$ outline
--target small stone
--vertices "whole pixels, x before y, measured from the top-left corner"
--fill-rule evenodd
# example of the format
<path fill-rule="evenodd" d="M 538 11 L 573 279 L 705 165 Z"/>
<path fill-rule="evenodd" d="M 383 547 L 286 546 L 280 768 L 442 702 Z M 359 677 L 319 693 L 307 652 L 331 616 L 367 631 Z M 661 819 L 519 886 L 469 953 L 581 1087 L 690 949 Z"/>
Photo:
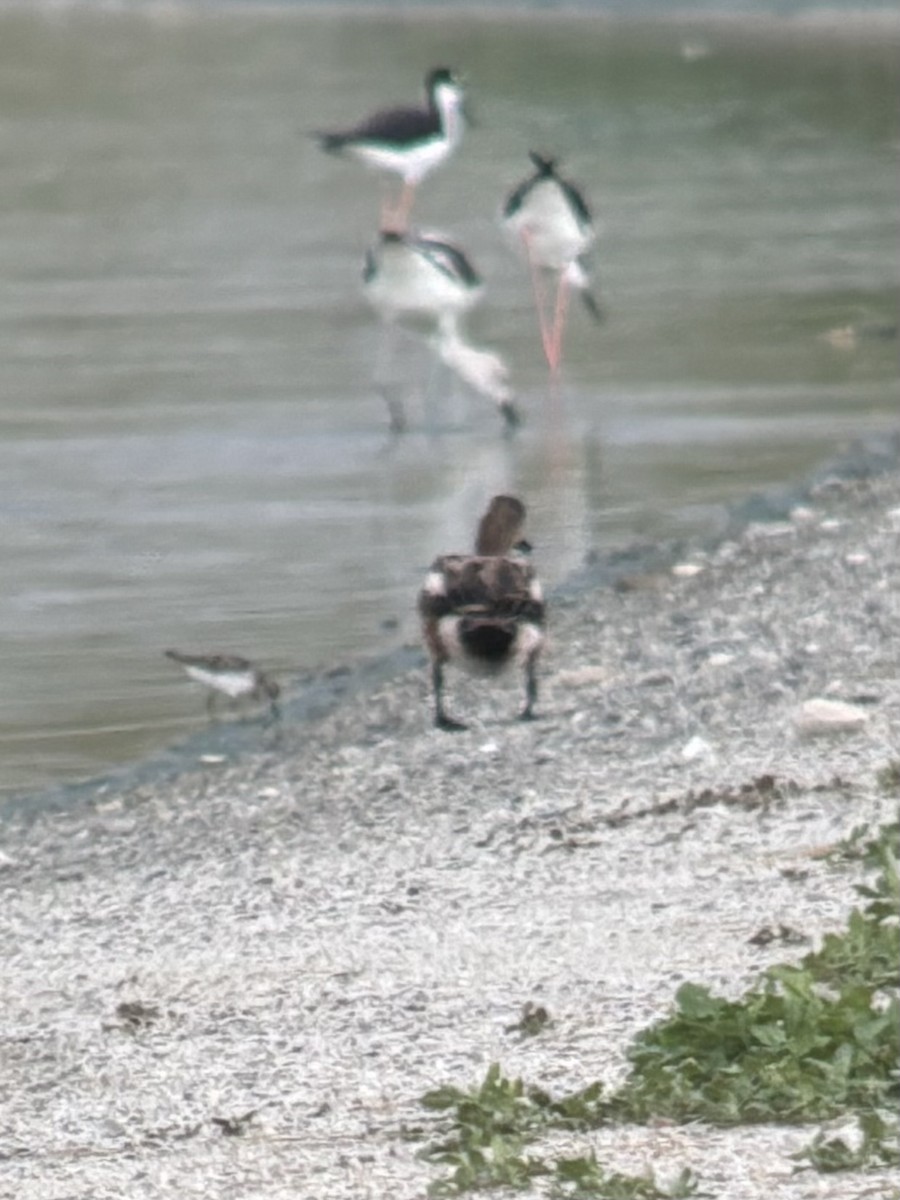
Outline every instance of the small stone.
<path fill-rule="evenodd" d="M 807 524 L 813 521 L 816 515 L 815 510 L 806 506 L 798 505 L 789 513 L 791 521 L 797 524 Z"/>
<path fill-rule="evenodd" d="M 680 563 L 672 566 L 672 574 L 681 578 L 692 578 L 700 573 L 705 569 L 702 565 L 694 563 Z"/>
<path fill-rule="evenodd" d="M 198 757 L 198 761 L 203 765 L 221 765 L 227 761 L 225 755 L 205 754 Z"/>
<path fill-rule="evenodd" d="M 577 688 L 598 684 L 606 684 L 609 679 L 609 673 L 606 668 L 598 665 L 587 665 L 579 668 L 560 670 L 554 678 L 554 682 L 562 687 Z"/>
<path fill-rule="evenodd" d="M 832 328 L 819 336 L 833 349 L 841 351 L 848 352 L 856 350 L 858 345 L 858 334 L 856 328 L 852 325 Z"/>
<path fill-rule="evenodd" d="M 825 532 L 834 532 L 842 528 L 844 522 L 836 518 L 827 518 L 819 523 L 819 529 Z"/>
<path fill-rule="evenodd" d="M 771 540 L 792 535 L 795 531 L 794 527 L 790 522 L 776 521 L 768 522 L 755 522 L 748 526 L 746 533 L 750 539 L 764 539 Z"/>
<path fill-rule="evenodd" d="M 645 673 L 639 677 L 637 682 L 639 686 L 646 687 L 655 687 L 671 685 L 674 681 L 673 675 L 665 670 L 658 670 Z"/>
<path fill-rule="evenodd" d="M 715 752 L 711 744 L 703 738 L 698 735 L 691 738 L 682 749 L 681 754 L 682 758 L 686 761 L 695 761 L 702 758 L 706 758 L 711 759 L 715 758 Z"/>
<path fill-rule="evenodd" d="M 493 755 L 499 753 L 499 744 L 495 741 L 491 740 L 484 743 L 479 746 L 479 752 L 486 755 Z"/>
<path fill-rule="evenodd" d="M 707 661 L 709 666 L 714 667 L 722 667 L 730 664 L 735 660 L 735 655 L 724 652 L 712 653 Z"/>
<path fill-rule="evenodd" d="M 793 720 L 796 731 L 801 736 L 816 736 L 840 733 L 859 732 L 868 721 L 868 714 L 858 706 L 841 701 L 818 697 L 804 702 L 793 712 Z"/>
<path fill-rule="evenodd" d="M 852 566 L 863 566 L 871 560 L 868 554 L 860 552 L 854 552 L 852 553 L 848 553 L 845 557 L 846 564 Z"/>

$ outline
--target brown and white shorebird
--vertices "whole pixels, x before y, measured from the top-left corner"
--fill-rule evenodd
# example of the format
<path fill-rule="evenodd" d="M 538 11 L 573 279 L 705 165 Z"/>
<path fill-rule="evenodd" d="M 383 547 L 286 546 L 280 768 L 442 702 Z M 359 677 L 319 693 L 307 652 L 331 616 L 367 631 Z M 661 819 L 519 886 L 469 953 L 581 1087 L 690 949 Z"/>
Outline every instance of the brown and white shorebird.
<path fill-rule="evenodd" d="M 211 717 L 214 713 L 217 697 L 222 694 L 234 702 L 246 699 L 269 702 L 271 719 L 279 719 L 280 711 L 277 703 L 281 690 L 279 684 L 260 670 L 250 661 L 240 656 L 221 654 L 186 654 L 172 649 L 164 651 L 166 656 L 180 665 L 191 679 L 208 688 L 207 709 Z"/>
<path fill-rule="evenodd" d="M 536 666 L 544 641 L 545 607 L 540 582 L 523 551 L 530 547 L 519 539 L 525 518 L 525 506 L 516 497 L 501 495 L 494 497 L 479 524 L 474 554 L 451 554 L 438 557 L 431 566 L 417 601 L 425 644 L 430 655 L 436 727 L 446 730 L 466 729 L 466 725 L 447 716 L 443 703 L 444 667 L 452 662 L 479 675 L 494 676 L 517 663 L 525 672 L 525 704 L 519 719 L 532 719 L 537 698 Z"/>

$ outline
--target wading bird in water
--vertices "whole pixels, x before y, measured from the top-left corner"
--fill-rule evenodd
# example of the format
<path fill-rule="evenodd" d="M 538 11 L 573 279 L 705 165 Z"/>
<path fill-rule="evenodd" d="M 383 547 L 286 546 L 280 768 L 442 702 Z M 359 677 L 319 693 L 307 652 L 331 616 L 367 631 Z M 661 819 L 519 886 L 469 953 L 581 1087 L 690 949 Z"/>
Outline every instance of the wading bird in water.
<path fill-rule="evenodd" d="M 452 153 L 461 139 L 465 120 L 463 88 L 453 72 L 444 66 L 430 71 L 425 80 L 426 102 L 425 106 L 397 106 L 376 112 L 353 127 L 342 131 L 317 133 L 319 144 L 327 152 L 346 155 L 378 170 L 399 175 L 404 183 L 397 203 L 385 202 L 382 208 L 380 227 L 402 231 L 406 229 L 417 185 Z"/>
<path fill-rule="evenodd" d="M 381 232 L 377 243 L 367 251 L 363 272 L 363 293 L 385 325 L 385 336 L 375 378 L 383 374 L 397 323 L 407 317 L 422 318 L 434 324 L 435 332 L 430 344 L 440 360 L 477 393 L 495 402 L 507 428 L 514 428 L 520 422 L 506 362 L 495 352 L 473 346 L 462 333 L 462 318 L 482 298 L 483 282 L 463 249 L 444 235 L 433 233 L 401 233 L 391 230 Z M 403 429 L 406 417 L 396 402 L 389 401 L 392 428 Z"/>
<path fill-rule="evenodd" d="M 207 707 L 208 715 L 213 716 L 218 695 L 223 695 L 233 701 L 245 699 L 269 702 L 271 719 L 279 719 L 280 712 L 277 702 L 281 690 L 278 684 L 248 660 L 239 656 L 222 654 L 186 654 L 172 649 L 164 651 L 165 656 L 179 664 L 191 679 L 208 688 Z"/>
<path fill-rule="evenodd" d="M 529 267 L 545 357 L 553 375 L 558 372 L 561 360 L 563 335 L 571 288 L 579 291 L 588 310 L 596 321 L 602 320 L 601 310 L 591 290 L 585 255 L 595 239 L 596 233 L 590 210 L 584 196 L 572 183 L 557 172 L 555 160 L 529 152 L 535 171 L 511 192 L 502 208 L 502 222 L 509 236 L 523 251 Z M 556 295 L 549 303 L 545 294 L 544 274 L 557 275 Z"/>
<path fill-rule="evenodd" d="M 436 727 L 445 730 L 463 730 L 467 726 L 447 715 L 443 700 L 445 666 L 451 662 L 479 675 L 494 676 L 516 663 L 525 671 L 525 704 L 519 718 L 533 719 L 537 693 L 536 665 L 544 642 L 545 608 L 541 586 L 526 555 L 529 547 L 519 539 L 525 517 L 525 506 L 516 497 L 501 495 L 494 497 L 479 524 L 474 554 L 451 554 L 438 557 L 431 566 L 417 600 L 424 640 L 430 657 Z"/>

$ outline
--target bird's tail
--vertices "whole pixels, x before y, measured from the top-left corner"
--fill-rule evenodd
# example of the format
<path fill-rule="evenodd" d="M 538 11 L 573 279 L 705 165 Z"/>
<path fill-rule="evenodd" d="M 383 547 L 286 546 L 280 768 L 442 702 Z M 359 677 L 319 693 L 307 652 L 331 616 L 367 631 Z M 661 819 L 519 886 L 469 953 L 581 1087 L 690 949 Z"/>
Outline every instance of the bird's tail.
<path fill-rule="evenodd" d="M 605 319 L 605 314 L 591 287 L 591 282 L 583 260 L 574 260 L 566 269 L 566 278 L 568 283 L 579 291 L 586 309 L 598 324 Z"/>
<path fill-rule="evenodd" d="M 340 153 L 343 149 L 347 140 L 345 134 L 317 132 L 313 135 L 316 139 L 321 149 L 328 153 Z"/>

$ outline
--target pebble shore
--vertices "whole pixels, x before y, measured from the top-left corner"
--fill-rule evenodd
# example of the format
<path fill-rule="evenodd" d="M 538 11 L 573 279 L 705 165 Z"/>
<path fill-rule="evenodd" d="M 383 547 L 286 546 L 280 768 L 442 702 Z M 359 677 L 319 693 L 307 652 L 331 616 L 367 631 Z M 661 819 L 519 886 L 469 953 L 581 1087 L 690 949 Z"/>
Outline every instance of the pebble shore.
<path fill-rule="evenodd" d="M 714 549 L 688 548 L 678 562 L 553 602 L 537 722 L 515 723 L 521 681 L 496 689 L 449 676 L 449 707 L 472 722 L 464 734 L 433 731 L 424 667 L 351 697 L 321 721 L 293 727 L 236 762 L 200 762 L 177 779 L 99 792 L 70 812 L 15 813 L 0 829 L 0 1196 L 25 1200 L 198 1199 L 210 1200 L 419 1200 L 434 1174 L 402 1131 L 429 1120 L 418 1098 L 437 1085 L 475 1086 L 491 1063 L 554 1092 L 623 1079 L 628 1039 L 669 1010 L 677 986 L 689 979 L 736 997 L 771 963 L 795 959 L 848 916 L 858 876 L 828 864 L 822 852 L 860 824 L 894 820 L 898 800 L 878 784 L 879 771 L 900 757 L 900 473 L 864 481 L 823 480 L 785 521 L 750 526 Z M 662 1183 L 691 1166 L 708 1194 L 727 1200 L 844 1200 L 890 1194 L 887 1175 L 794 1173 L 790 1153 L 811 1140 L 810 1127 L 719 1128 L 614 1126 L 572 1139 L 569 1148 L 622 1172 L 654 1168 Z M 528 1001 L 546 1007 L 552 1022 L 535 1038 L 510 1032 Z M 808 939 L 800 948 L 755 936 L 784 926 Z"/>

